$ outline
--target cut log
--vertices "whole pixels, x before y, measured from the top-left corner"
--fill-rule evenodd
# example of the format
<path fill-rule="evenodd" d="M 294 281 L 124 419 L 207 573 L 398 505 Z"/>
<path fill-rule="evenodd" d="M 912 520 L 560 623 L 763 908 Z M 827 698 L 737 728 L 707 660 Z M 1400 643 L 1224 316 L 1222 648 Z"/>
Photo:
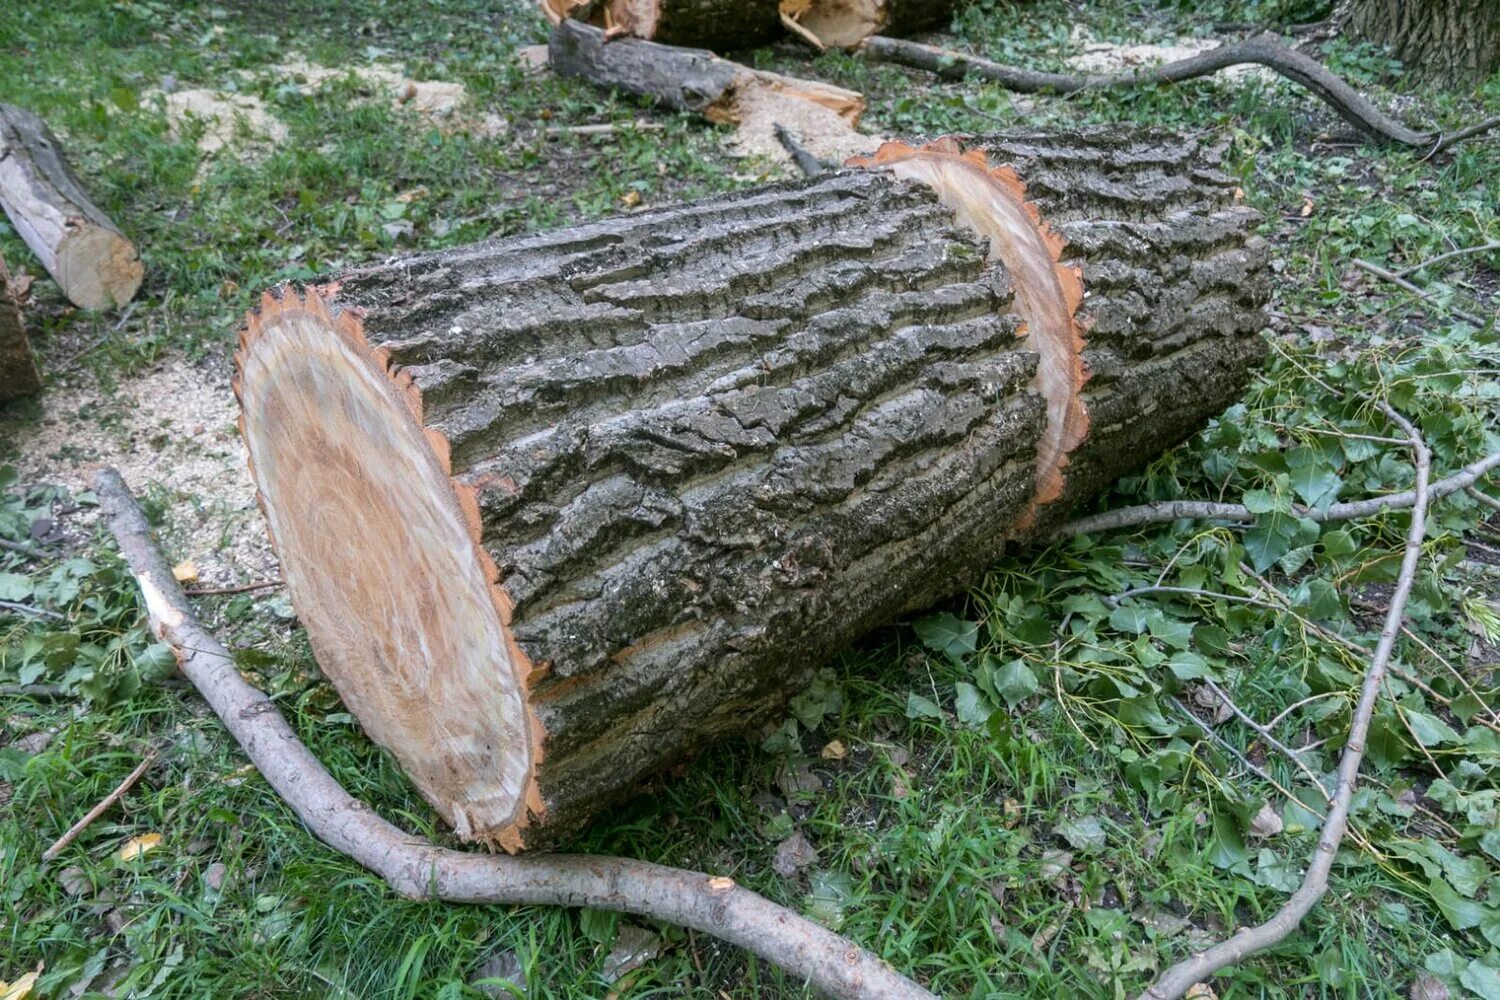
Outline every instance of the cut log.
<path fill-rule="evenodd" d="M 781 19 L 787 28 L 820 48 L 856 49 L 868 38 L 875 35 L 902 36 L 945 26 L 957 5 L 955 0 L 780 0 Z"/>
<path fill-rule="evenodd" d="M 21 316 L 17 297 L 14 292 L 13 281 L 4 261 L 0 257 L 0 402 L 33 394 L 39 390 L 41 385 Z"/>
<path fill-rule="evenodd" d="M 921 147 L 887 146 L 862 170 L 370 266 L 304 289 L 269 292 L 241 334 L 236 388 L 253 472 L 292 599 L 322 667 L 371 737 L 388 748 L 459 836 L 513 849 L 547 843 L 707 743 L 771 720 L 819 663 L 865 631 L 975 583 L 1007 545 L 1048 530 L 1071 504 L 1190 435 L 1237 396 L 1261 356 L 1266 248 L 1213 148 L 1176 135 L 1113 131 L 1061 135 L 1019 134 Z"/>
<path fill-rule="evenodd" d="M 106 309 L 125 304 L 134 296 L 142 281 L 143 266 L 134 245 L 92 201 L 61 154 L 62 146 L 38 116 L 21 108 L 0 104 L 0 204 L 21 236 L 72 303 L 84 309 Z"/>
<path fill-rule="evenodd" d="M 541 10 L 555 26 L 565 20 L 581 21 L 611 32 L 670 45 L 700 47 L 721 51 L 749 48 L 771 42 L 782 33 L 778 18 L 777 0 L 540 0 Z"/>

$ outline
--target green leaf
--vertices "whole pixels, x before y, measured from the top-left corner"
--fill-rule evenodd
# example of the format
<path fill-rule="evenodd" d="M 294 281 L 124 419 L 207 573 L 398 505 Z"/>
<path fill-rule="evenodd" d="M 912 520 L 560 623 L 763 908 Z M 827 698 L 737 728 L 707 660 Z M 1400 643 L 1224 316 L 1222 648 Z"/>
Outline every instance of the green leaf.
<path fill-rule="evenodd" d="M 1180 650 L 1187 649 L 1192 639 L 1192 624 L 1167 616 L 1154 610 L 1148 617 L 1147 627 L 1153 637 L 1169 647 Z"/>
<path fill-rule="evenodd" d="M 936 703 L 913 692 L 909 693 L 906 706 L 906 714 L 909 719 L 926 718 L 942 718 L 942 711 Z"/>
<path fill-rule="evenodd" d="M 1119 631 L 1131 634 L 1140 634 L 1147 629 L 1149 613 L 1147 609 L 1135 604 L 1117 606 L 1109 616 L 1109 622 L 1112 627 Z"/>
<path fill-rule="evenodd" d="M 977 647 L 978 623 L 965 621 L 950 613 L 943 612 L 913 622 L 913 628 L 921 642 L 932 651 L 945 654 L 956 660 L 961 660 L 966 656 L 974 653 Z"/>
<path fill-rule="evenodd" d="M 33 592 L 33 584 L 27 576 L 20 574 L 5 572 L 0 574 L 0 600 L 22 601 L 30 597 Z"/>
<path fill-rule="evenodd" d="M 1465 968 L 1460 976 L 1460 982 L 1464 987 L 1485 1000 L 1500 1000 L 1500 970 L 1481 959 L 1473 959 Z"/>
<path fill-rule="evenodd" d="M 1291 450 L 1287 456 L 1290 482 L 1293 489 L 1308 506 L 1324 511 L 1333 503 L 1342 487 L 1342 481 L 1331 465 L 1317 449 L 1300 447 Z"/>
<path fill-rule="evenodd" d="M 1005 664 L 996 670 L 993 681 L 996 692 L 1006 702 L 1007 706 L 1013 709 L 1020 703 L 1037 692 L 1039 688 L 1039 682 L 1031 667 L 1024 660 L 1016 659 Z"/>
<path fill-rule="evenodd" d="M 1268 491 L 1261 489 L 1247 491 L 1242 498 L 1242 503 L 1249 512 L 1255 514 L 1266 514 L 1279 511 L 1285 513 L 1290 511 L 1290 505 L 1283 499 Z"/>
<path fill-rule="evenodd" d="M 1429 895 L 1452 927 L 1456 930 L 1464 930 L 1476 927 L 1484 920 L 1486 908 L 1481 904 L 1466 898 L 1454 890 L 1443 878 L 1431 878 L 1428 885 Z"/>
<path fill-rule="evenodd" d="M 955 686 L 956 692 L 956 713 L 960 722 L 971 725 L 983 725 L 993 712 L 993 708 L 980 690 L 972 684 L 958 681 Z"/>
<path fill-rule="evenodd" d="M 1234 817 L 1226 812 L 1217 812 L 1214 817 L 1207 859 L 1217 868 L 1229 868 L 1247 859 L 1249 855 L 1237 822 Z"/>
<path fill-rule="evenodd" d="M 1055 827 L 1056 832 L 1076 850 L 1091 853 L 1096 853 L 1105 847 L 1107 838 L 1106 833 L 1097 815 L 1089 815 L 1078 819 L 1066 818 Z"/>
<path fill-rule="evenodd" d="M 1405 708 L 1403 713 L 1412 733 L 1425 748 L 1445 743 L 1455 743 L 1459 741 L 1459 735 L 1448 725 L 1433 715 Z"/>
<path fill-rule="evenodd" d="M 1320 539 L 1325 555 L 1339 557 L 1350 555 L 1356 552 L 1358 547 L 1352 535 L 1346 528 L 1336 528 L 1324 532 Z"/>
<path fill-rule="evenodd" d="M 1208 676 L 1210 672 L 1209 663 L 1204 657 L 1189 651 L 1178 651 L 1168 661 L 1168 666 L 1177 678 L 1184 681 L 1198 679 Z"/>

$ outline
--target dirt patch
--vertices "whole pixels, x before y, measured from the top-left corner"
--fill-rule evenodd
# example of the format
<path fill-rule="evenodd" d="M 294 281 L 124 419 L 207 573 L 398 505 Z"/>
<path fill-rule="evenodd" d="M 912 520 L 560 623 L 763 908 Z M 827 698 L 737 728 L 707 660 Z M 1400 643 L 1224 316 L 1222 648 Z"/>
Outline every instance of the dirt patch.
<path fill-rule="evenodd" d="M 122 382 L 110 393 L 86 378 L 50 387 L 39 399 L 44 414 L 38 422 L 0 412 L 0 439 L 16 443 L 18 455 L 3 459 L 16 465 L 23 485 L 60 485 L 76 493 L 88 489 L 91 473 L 102 464 L 117 466 L 131 488 L 166 507 L 168 554 L 173 563 L 191 559 L 198 568 L 201 585 L 214 586 L 271 579 L 280 574 L 255 497 L 237 427 L 238 408 L 230 386 L 228 366 L 209 368 L 174 359 Z M 78 540 L 91 528 L 97 509 L 85 506 L 63 520 L 67 538 Z"/>
<path fill-rule="evenodd" d="M 1110 73 L 1147 67 L 1186 59 L 1219 47 L 1220 40 L 1192 38 L 1181 38 L 1169 43 L 1119 44 L 1098 40 L 1085 29 L 1078 27 L 1073 32 L 1071 41 L 1082 51 L 1068 59 L 1069 64 L 1078 71 L 1093 73 Z M 1266 77 L 1272 76 L 1269 70 L 1254 66 L 1238 66 L 1219 72 L 1222 77 L 1234 79 L 1255 75 Z"/>

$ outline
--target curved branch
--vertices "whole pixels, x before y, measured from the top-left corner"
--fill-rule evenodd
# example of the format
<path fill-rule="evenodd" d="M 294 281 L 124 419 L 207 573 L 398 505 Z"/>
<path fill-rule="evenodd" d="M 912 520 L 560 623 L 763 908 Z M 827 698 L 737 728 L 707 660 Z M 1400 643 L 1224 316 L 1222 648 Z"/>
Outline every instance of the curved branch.
<path fill-rule="evenodd" d="M 408 898 L 497 904 L 535 904 L 597 908 L 632 913 L 700 930 L 747 949 L 836 998 L 877 996 L 911 1000 L 933 996 L 868 951 L 745 888 L 730 879 L 628 859 L 577 855 L 487 856 L 441 848 L 394 826 L 352 797 L 303 745 L 269 698 L 242 679 L 226 649 L 197 623 L 183 593 L 151 536 L 144 514 L 118 473 L 104 468 L 93 483 L 122 554 L 141 587 L 153 632 L 175 651 L 182 669 L 268 782 L 321 841 L 384 878 L 395 891 Z"/>
<path fill-rule="evenodd" d="M 1334 794 L 1308 869 L 1301 885 L 1272 917 L 1257 926 L 1239 929 L 1234 935 L 1168 968 L 1138 1000 L 1174 1000 L 1217 971 L 1285 939 L 1327 891 L 1332 865 L 1345 832 L 1372 716 L 1396 639 L 1402 628 L 1406 604 L 1413 587 L 1426 531 L 1431 454 L 1424 440 L 1412 424 L 1385 403 L 1380 408 L 1407 435 L 1414 454 L 1416 477 L 1411 525 L 1406 540 L 1401 567 L 1376 648 L 1366 673 L 1338 770 Z"/>
<path fill-rule="evenodd" d="M 1060 526 L 1050 537 L 1058 539 L 1101 531 L 1175 521 L 1183 518 L 1251 522 L 1257 516 L 1241 504 L 1198 501 L 1165 501 L 1117 509 L 1083 517 Z M 1292 511 L 1297 516 L 1323 523 L 1357 519 L 1389 510 L 1409 509 L 1417 504 L 1417 492 L 1413 490 L 1331 505 L 1325 510 L 1295 506 Z M 1458 472 L 1431 485 L 1430 496 L 1435 500 L 1469 488 L 1500 464 L 1500 453 L 1494 453 L 1465 467 Z"/>
<path fill-rule="evenodd" d="M 1350 85 L 1313 58 L 1280 42 L 1273 34 L 1265 33 L 1170 63 L 1106 74 L 1073 74 L 1035 71 L 1009 66 L 979 57 L 905 40 L 876 35 L 866 39 L 860 50 L 868 59 L 905 65 L 934 72 L 943 78 L 954 79 L 973 75 L 999 84 L 1006 89 L 1017 93 L 1068 94 L 1086 90 L 1130 88 L 1160 83 L 1177 83 L 1201 77 L 1238 65 L 1261 65 L 1308 90 L 1356 128 L 1387 142 L 1429 150 L 1429 156 L 1467 138 L 1500 125 L 1500 118 L 1492 118 L 1446 137 L 1435 131 L 1416 131 L 1391 118 Z"/>

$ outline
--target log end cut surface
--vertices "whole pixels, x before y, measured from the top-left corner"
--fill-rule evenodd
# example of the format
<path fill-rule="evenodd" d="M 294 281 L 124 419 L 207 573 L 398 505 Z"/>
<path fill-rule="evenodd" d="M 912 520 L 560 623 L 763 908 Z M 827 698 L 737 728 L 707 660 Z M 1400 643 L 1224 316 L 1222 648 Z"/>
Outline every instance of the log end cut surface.
<path fill-rule="evenodd" d="M 373 739 L 392 751 L 423 793 L 460 836 L 519 850 L 530 813 L 543 809 L 533 776 L 541 755 L 541 731 L 525 698 L 531 665 L 507 631 L 509 604 L 492 561 L 477 544 L 478 514 L 471 493 L 450 481 L 446 441 L 420 424 L 420 399 L 414 386 L 389 371 L 384 354 L 368 346 L 354 312 L 331 313 L 317 291 L 266 296 L 241 336 L 237 390 L 242 406 L 242 430 L 291 596 L 308 630 L 318 662 Z"/>

